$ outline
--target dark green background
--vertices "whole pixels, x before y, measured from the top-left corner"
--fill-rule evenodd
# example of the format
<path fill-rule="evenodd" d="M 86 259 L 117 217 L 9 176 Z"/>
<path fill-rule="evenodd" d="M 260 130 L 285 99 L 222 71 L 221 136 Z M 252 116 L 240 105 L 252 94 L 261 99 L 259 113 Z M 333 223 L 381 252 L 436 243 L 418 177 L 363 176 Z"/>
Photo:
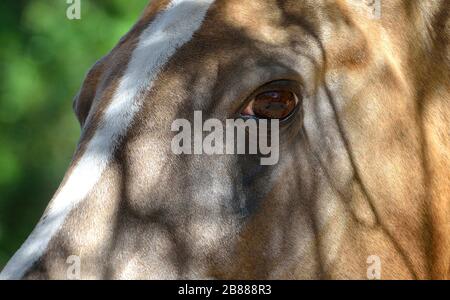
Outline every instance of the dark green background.
<path fill-rule="evenodd" d="M 80 86 L 86 72 L 93 63 L 108 52 L 131 27 L 138 18 L 148 0 L 81 0 L 81 20 L 68 20 L 66 16 L 68 5 L 65 0 L 1 0 L 0 5 L 0 201 L 0 269 L 28 236 L 57 188 L 71 159 L 80 132 L 78 124 L 72 110 L 72 100 Z"/>

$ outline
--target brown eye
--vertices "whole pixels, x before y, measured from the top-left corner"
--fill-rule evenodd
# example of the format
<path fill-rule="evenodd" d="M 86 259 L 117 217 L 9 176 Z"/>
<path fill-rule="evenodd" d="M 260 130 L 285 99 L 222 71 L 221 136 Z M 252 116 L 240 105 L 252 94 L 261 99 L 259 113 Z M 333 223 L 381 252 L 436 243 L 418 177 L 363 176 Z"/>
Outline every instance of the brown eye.
<path fill-rule="evenodd" d="M 243 115 L 251 116 L 255 116 L 259 118 L 266 119 L 283 119 L 290 115 L 289 114 L 293 112 L 296 107 L 298 103 L 298 98 L 293 92 L 281 90 L 279 91 L 269 91 L 261 93 L 254 97 L 254 98 L 242 112 Z"/>

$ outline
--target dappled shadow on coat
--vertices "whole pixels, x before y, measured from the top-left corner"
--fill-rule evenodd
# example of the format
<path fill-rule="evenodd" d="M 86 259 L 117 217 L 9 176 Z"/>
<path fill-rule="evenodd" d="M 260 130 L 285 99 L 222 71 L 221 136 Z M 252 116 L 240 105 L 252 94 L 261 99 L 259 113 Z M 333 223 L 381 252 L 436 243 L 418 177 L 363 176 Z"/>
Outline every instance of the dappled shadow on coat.
<path fill-rule="evenodd" d="M 183 176 L 183 202 L 174 203 L 176 211 L 184 210 L 186 214 L 184 219 L 176 219 L 177 215 L 165 208 L 139 212 L 129 204 L 130 173 L 126 154 L 121 147 L 115 156 L 121 167 L 121 187 L 118 214 L 112 225 L 115 233 L 110 246 L 110 263 L 114 260 L 115 250 L 123 246 L 121 237 L 127 234 L 127 223 L 131 221 L 143 228 L 154 227 L 165 233 L 171 245 L 169 263 L 177 267 L 177 276 L 181 278 L 187 276 L 191 267 L 196 261 L 185 229 L 191 221 L 187 213 L 195 211 L 192 200 L 197 196 L 193 187 L 198 185 L 189 156 L 177 157 L 175 166 L 170 164 L 164 171 L 167 178 L 179 178 L 181 172 L 189 174 Z M 228 174 L 222 176 L 233 176 L 233 185 L 224 187 L 230 191 L 229 198 L 221 200 L 226 208 L 223 213 L 226 218 L 237 219 L 238 229 L 243 229 L 252 217 L 258 214 L 273 186 L 262 186 L 261 178 L 265 178 L 274 171 L 274 167 L 257 168 L 247 157 L 240 157 L 233 160 Z M 376 220 L 374 227 L 380 230 L 389 240 L 414 278 L 419 278 L 410 257 L 387 224 L 376 205 L 375 197 L 364 179 L 341 115 L 336 106 L 336 101 L 327 83 L 323 82 L 326 98 L 332 110 L 339 137 L 348 156 L 353 175 L 353 181 L 358 184 Z M 281 256 L 290 257 L 295 255 L 289 243 L 296 230 L 293 226 L 293 215 L 300 205 L 304 209 L 304 201 L 308 201 L 307 212 L 313 232 L 318 267 L 317 274 L 322 278 L 330 278 L 323 261 L 321 234 L 318 224 L 318 198 L 304 199 L 305 195 L 292 194 L 284 210 L 285 219 L 275 225 L 283 229 L 266 227 L 260 230 L 273 230 L 273 232 L 254 232 L 268 238 L 281 232 L 280 242 Z M 256 40 L 223 18 L 221 32 L 228 32 L 228 42 L 243 41 L 247 48 L 239 53 L 231 62 L 221 65 L 218 76 L 222 80 L 215 80 L 209 92 L 210 101 L 202 105 L 205 118 L 221 110 L 219 102 L 212 99 L 221 99 L 224 92 L 223 79 L 233 74 L 243 60 L 257 57 L 255 63 L 264 67 L 265 63 L 274 59 L 261 50 L 261 42 Z M 353 219 L 362 226 L 370 226 L 362 223 L 349 206 L 348 194 L 333 183 L 330 167 L 325 164 L 315 150 L 305 128 L 301 127 L 297 130 L 295 138 L 301 139 L 308 162 L 299 156 L 297 151 L 293 151 L 297 164 L 308 164 L 312 172 L 312 191 L 310 195 L 318 195 L 319 183 L 318 172 L 323 172 Z M 284 26 L 295 25 L 300 26 L 314 39 L 322 54 L 320 63 L 310 56 L 309 59 L 321 73 L 326 73 L 328 61 L 327 53 L 313 25 L 306 20 L 285 10 L 283 1 L 277 1 L 280 10 L 283 14 Z M 426 157 L 427 152 L 423 122 L 423 104 L 420 100 L 425 97 L 427 86 L 417 96 L 418 104 L 418 125 L 421 130 L 423 171 L 425 180 L 429 178 L 429 168 Z M 260 278 L 269 278 L 275 266 L 271 258 L 261 256 L 255 258 L 256 271 L 251 274 Z M 186 106 L 180 107 L 176 115 L 179 118 L 191 119 L 194 110 L 199 110 L 194 101 L 189 101 Z M 205 75 L 194 72 L 184 76 L 186 87 L 195 86 L 197 81 Z M 117 271 L 111 263 L 105 269 L 103 273 L 104 278 L 114 278 Z M 218 221 L 213 219 L 215 214 L 196 216 L 207 225 Z M 205 45 L 211 53 L 222 50 L 225 43 Z M 239 265 L 225 267 L 237 276 L 247 266 Z M 141 251 L 145 244 L 141 243 L 139 237 L 134 237 L 134 244 L 128 246 L 135 248 L 136 252 Z M 190 60 L 182 67 L 186 70 L 196 70 L 197 60 Z M 153 189 L 171 189 L 171 183 L 160 182 Z M 215 253 L 224 249 L 209 249 L 212 260 L 221 255 Z M 322 139 L 326 137 L 326 128 L 319 128 Z M 194 166 L 208 169 L 207 159 L 204 164 Z M 317 124 L 325 126 L 325 120 L 317 120 Z M 147 201 L 152 201 L 153 195 L 146 195 Z M 238 240 L 239 235 L 227 237 Z M 262 249 L 254 249 L 256 253 L 260 253 Z M 270 244 L 259 246 L 269 248 Z M 208 192 L 208 187 L 203 187 L 204 191 Z M 240 189 L 248 191 L 244 195 Z M 314 114 L 320 119 L 320 113 Z M 298 55 L 307 56 L 304 52 Z M 287 70 L 291 66 L 284 65 Z M 292 145 L 300 146 L 300 142 Z M 170 190 L 166 195 L 170 197 Z M 258 190 L 263 191 L 257 195 Z"/>

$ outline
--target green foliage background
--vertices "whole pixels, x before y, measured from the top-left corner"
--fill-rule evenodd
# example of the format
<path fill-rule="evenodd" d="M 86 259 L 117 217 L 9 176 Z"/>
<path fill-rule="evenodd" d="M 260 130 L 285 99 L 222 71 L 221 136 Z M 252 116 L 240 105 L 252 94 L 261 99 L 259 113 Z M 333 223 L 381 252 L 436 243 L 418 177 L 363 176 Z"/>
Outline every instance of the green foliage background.
<path fill-rule="evenodd" d="M 70 161 L 80 132 L 78 124 L 72 110 L 72 100 L 80 86 L 87 71 L 94 62 L 107 53 L 130 28 L 138 18 L 148 0 L 81 0 L 81 20 L 70 20 L 65 16 L 68 5 L 65 0 L 1 0 L 0 5 L 0 270 L 23 242 L 34 227 L 59 184 Z"/>

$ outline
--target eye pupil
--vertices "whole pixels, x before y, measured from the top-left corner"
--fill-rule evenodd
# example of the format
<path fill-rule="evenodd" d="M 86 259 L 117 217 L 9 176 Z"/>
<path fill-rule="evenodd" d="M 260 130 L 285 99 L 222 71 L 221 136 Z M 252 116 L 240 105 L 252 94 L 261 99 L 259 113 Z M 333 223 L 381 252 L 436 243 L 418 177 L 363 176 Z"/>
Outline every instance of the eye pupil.
<path fill-rule="evenodd" d="M 289 91 L 268 91 L 270 92 L 265 92 L 258 95 L 254 98 L 252 110 L 257 117 L 261 118 L 282 119 L 288 116 L 295 108 L 297 104 L 297 98 L 295 94 Z"/>

